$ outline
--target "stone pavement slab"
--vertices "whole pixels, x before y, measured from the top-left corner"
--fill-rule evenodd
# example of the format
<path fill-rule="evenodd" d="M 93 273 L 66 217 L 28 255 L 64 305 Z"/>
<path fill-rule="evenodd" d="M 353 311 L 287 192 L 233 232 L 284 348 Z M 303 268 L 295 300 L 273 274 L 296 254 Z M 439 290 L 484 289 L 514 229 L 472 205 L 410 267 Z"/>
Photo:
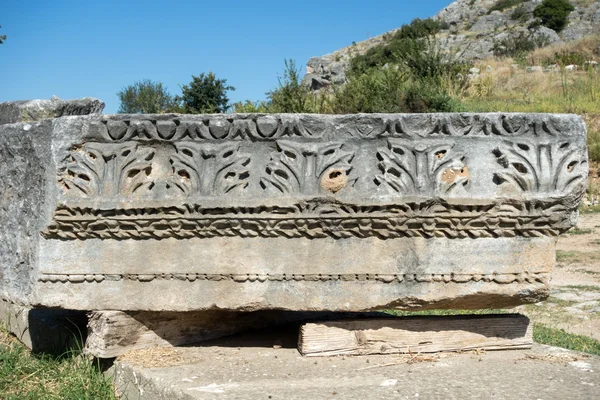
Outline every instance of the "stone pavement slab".
<path fill-rule="evenodd" d="M 117 389 L 129 399 L 410 399 L 589 399 L 600 398 L 600 358 L 549 346 L 536 345 L 530 350 L 453 354 L 398 356 L 371 356 L 312 358 L 303 357 L 296 351 L 294 335 L 256 333 L 212 342 L 203 346 L 133 352 L 122 357 L 108 373 L 114 373 Z"/>

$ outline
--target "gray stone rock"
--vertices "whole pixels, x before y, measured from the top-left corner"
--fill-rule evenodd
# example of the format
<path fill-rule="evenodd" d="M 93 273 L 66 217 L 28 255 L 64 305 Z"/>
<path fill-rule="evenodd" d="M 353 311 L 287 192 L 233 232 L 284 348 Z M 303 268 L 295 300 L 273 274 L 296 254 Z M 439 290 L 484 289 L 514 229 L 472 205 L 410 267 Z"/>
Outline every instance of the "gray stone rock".
<path fill-rule="evenodd" d="M 553 73 L 560 72 L 560 66 L 557 64 L 553 64 L 548 66 L 543 69 L 543 72 L 548 73 Z"/>
<path fill-rule="evenodd" d="M 529 73 L 539 73 L 543 72 L 543 67 L 539 66 L 530 66 L 526 68 L 526 71 Z"/>
<path fill-rule="evenodd" d="M 104 102 L 94 98 L 84 98 L 64 101 L 55 96 L 48 100 L 40 100 L 16 101 L 0 103 L 0 124 L 5 124 L 19 122 L 31 122 L 49 118 L 54 118 L 63 116 L 97 114 L 101 114 L 105 106 Z"/>
<path fill-rule="evenodd" d="M 562 32 L 561 30 L 560 37 L 565 41 L 572 41 L 580 39 L 585 36 L 590 35 L 597 31 L 598 28 L 593 25 L 587 21 L 578 21 L 569 24 Z"/>
<path fill-rule="evenodd" d="M 312 90 L 318 90 L 329 87 L 331 85 L 331 81 L 325 79 L 318 75 L 314 74 L 308 74 L 303 77 L 302 84 L 308 87 Z"/>
<path fill-rule="evenodd" d="M 492 14 L 481 16 L 470 29 L 473 32 L 488 32 L 493 31 L 504 25 L 507 19 L 504 15 L 497 12 L 493 12 Z"/>
<path fill-rule="evenodd" d="M 342 84 L 346 82 L 346 77 L 345 72 L 349 66 L 349 62 L 345 61 L 335 61 L 327 57 L 312 57 L 307 64 L 307 73 L 304 77 L 302 83 L 314 90 L 318 90 L 329 87 L 332 84 Z"/>
<path fill-rule="evenodd" d="M 579 116 L 536 114 L 372 114 L 366 115 L 241 114 L 235 115 L 130 115 L 65 117 L 34 123 L 0 125 L 0 296 L 30 306 L 90 310 L 184 311 L 222 309 L 245 311 L 264 309 L 357 311 L 390 308 L 413 309 L 506 307 L 543 300 L 548 294 L 548 276 L 555 262 L 555 237 L 574 225 L 588 175 L 585 125 Z"/>
<path fill-rule="evenodd" d="M 562 40 L 558 34 L 553 30 L 543 26 L 539 26 L 533 33 L 533 37 L 541 43 L 545 45 L 553 44 L 562 42 Z"/>

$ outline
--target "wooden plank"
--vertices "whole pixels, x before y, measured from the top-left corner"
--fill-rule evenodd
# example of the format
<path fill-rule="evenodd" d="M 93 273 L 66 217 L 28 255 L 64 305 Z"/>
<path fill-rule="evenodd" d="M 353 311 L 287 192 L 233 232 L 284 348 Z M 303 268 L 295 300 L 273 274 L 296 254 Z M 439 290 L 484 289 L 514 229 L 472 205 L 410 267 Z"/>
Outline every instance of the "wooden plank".
<path fill-rule="evenodd" d="M 347 320 L 304 324 L 300 330 L 298 346 L 300 353 L 307 356 L 361 355 L 407 353 L 431 353 L 445 351 L 461 351 L 475 349 L 494 350 L 530 348 L 533 342 L 532 333 L 532 325 L 527 317 L 519 314 L 498 314 L 494 315 L 435 316 L 404 317 L 400 318 Z"/>
<path fill-rule="evenodd" d="M 222 337 L 250 330 L 275 326 L 287 323 L 327 318 L 332 313 L 320 312 L 297 312 L 270 310 L 247 312 L 213 310 L 211 311 L 183 312 L 154 312 L 142 311 L 138 312 L 100 311 L 91 313 L 88 322 L 88 335 L 85 347 L 85 353 L 101 358 L 112 358 L 133 350 L 155 347 L 165 347 L 191 344 Z M 354 318 L 360 315 L 355 313 Z"/>

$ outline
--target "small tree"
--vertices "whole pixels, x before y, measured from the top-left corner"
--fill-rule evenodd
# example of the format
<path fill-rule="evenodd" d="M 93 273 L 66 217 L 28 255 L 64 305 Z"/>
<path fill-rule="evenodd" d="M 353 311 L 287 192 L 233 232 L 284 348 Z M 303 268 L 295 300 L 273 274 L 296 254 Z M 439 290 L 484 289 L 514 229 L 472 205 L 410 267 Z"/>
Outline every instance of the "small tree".
<path fill-rule="evenodd" d="M 300 70 L 296 68 L 295 61 L 284 59 L 285 69 L 282 77 L 278 77 L 278 88 L 266 93 L 269 101 L 268 107 L 270 112 L 277 113 L 302 113 L 311 112 L 310 101 L 310 89 L 306 86 L 302 85 L 301 80 Z"/>
<path fill-rule="evenodd" d="M 568 15 L 576 8 L 566 0 L 543 0 L 543 2 L 535 8 L 533 14 L 535 17 L 540 19 L 542 25 L 559 32 L 564 29 L 568 22 Z"/>
<path fill-rule="evenodd" d="M 6 35 L 0 35 L 0 44 L 2 44 L 6 39 Z M 1 24 L 0 27 L 1 29 Z"/>
<path fill-rule="evenodd" d="M 202 73 L 197 76 L 192 76 L 192 81 L 187 85 L 181 85 L 182 95 L 177 97 L 177 100 L 182 102 L 184 112 L 193 114 L 204 113 L 225 113 L 230 107 L 227 95 L 228 90 L 234 91 L 235 87 L 227 85 L 226 79 L 217 79 L 213 72 L 207 74 Z"/>
<path fill-rule="evenodd" d="M 118 113 L 163 113 L 173 111 L 177 104 L 162 83 L 153 81 L 146 79 L 122 88 L 117 94 L 121 102 Z"/>

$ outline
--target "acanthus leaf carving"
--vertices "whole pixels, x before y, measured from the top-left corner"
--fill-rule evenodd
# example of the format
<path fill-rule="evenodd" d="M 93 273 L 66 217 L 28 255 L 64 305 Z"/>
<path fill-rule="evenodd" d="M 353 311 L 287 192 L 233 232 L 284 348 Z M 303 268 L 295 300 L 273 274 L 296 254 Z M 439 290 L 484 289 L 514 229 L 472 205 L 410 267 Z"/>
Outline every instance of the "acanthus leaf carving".
<path fill-rule="evenodd" d="M 265 174 L 261 179 L 261 184 L 264 189 L 274 189 L 279 193 L 294 194 L 315 195 L 324 192 L 336 193 L 349 185 L 353 185 L 357 180 L 348 178 L 352 170 L 352 161 L 356 152 L 347 145 L 339 143 L 332 143 L 324 145 L 310 142 L 309 143 L 278 140 L 276 149 L 271 155 L 270 160 L 265 169 Z"/>
<path fill-rule="evenodd" d="M 454 144 L 435 144 L 431 145 L 419 144 L 414 145 L 400 140 L 388 139 L 386 148 L 380 148 L 377 153 L 378 167 L 381 173 L 376 176 L 374 181 L 379 186 L 385 186 L 395 192 L 405 194 L 420 194 L 429 195 L 437 193 L 448 193 L 459 186 L 466 186 L 470 181 L 470 176 L 465 163 L 465 156 L 461 154 L 453 154 Z"/>
<path fill-rule="evenodd" d="M 108 197 L 148 197 L 155 198 L 188 196 L 195 193 L 206 196 L 223 195 L 237 188 L 243 189 L 248 185 L 250 156 L 239 151 L 240 143 L 211 143 L 177 142 L 156 147 L 133 142 L 110 144 L 90 142 L 73 148 L 65 160 L 66 165 L 59 173 L 59 182 L 68 196 L 85 197 L 101 196 Z"/>
<path fill-rule="evenodd" d="M 575 185 L 579 184 L 585 188 L 587 157 L 583 149 L 567 141 L 548 143 L 534 143 L 527 141 L 510 142 L 506 141 L 492 151 L 498 164 L 504 169 L 494 174 L 494 180 L 496 184 L 509 183 L 522 192 L 541 193 L 564 192 L 572 190 Z"/>

